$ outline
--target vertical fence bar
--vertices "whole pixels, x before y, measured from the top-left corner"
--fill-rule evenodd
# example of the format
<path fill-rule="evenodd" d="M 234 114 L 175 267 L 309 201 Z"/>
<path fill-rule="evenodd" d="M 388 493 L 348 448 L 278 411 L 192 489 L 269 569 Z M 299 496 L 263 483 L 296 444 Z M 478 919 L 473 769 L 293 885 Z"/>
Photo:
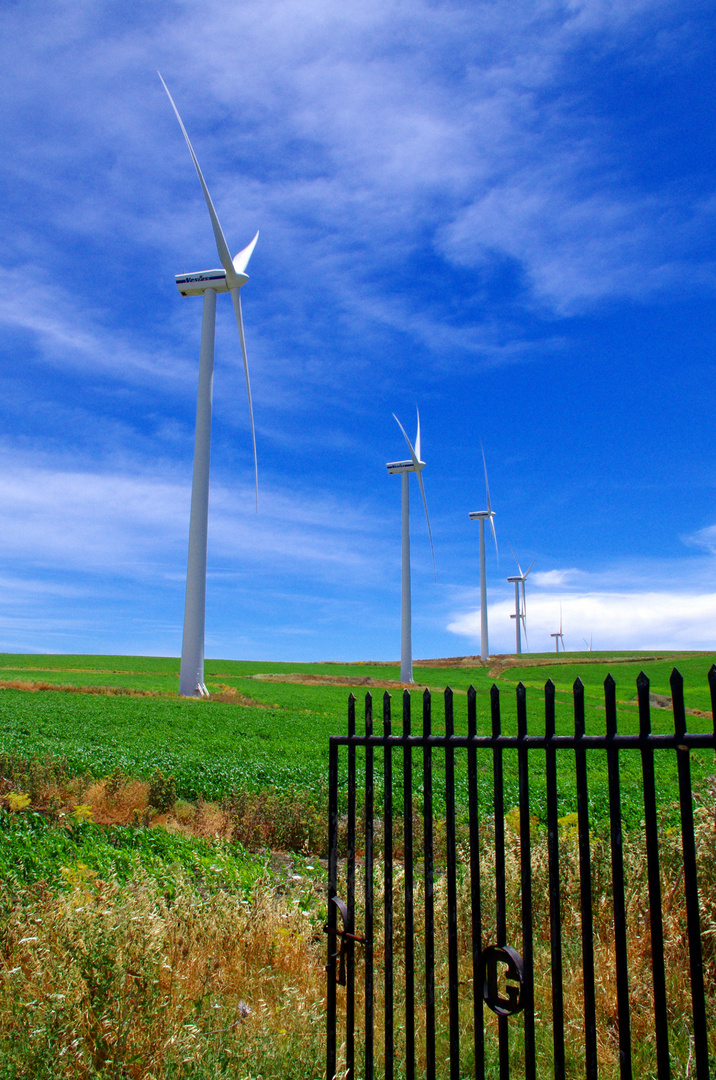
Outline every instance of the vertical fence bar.
<path fill-rule="evenodd" d="M 524 1030 L 525 1080 L 536 1080 L 534 998 L 532 900 L 532 884 L 528 748 L 523 742 L 518 748 L 521 888 L 521 908 L 524 968 L 525 975 L 524 994 Z M 518 728 L 518 739 L 524 740 L 527 734 L 526 690 L 521 681 L 516 689 Z"/>
<path fill-rule="evenodd" d="M 677 759 L 680 801 L 684 871 L 684 880 L 689 948 L 695 1060 L 697 1080 L 708 1080 L 709 1075 L 707 1034 L 697 872 L 692 792 L 689 749 L 681 744 L 677 750 Z M 670 677 L 675 734 L 682 737 L 686 732 L 686 723 L 683 690 L 683 677 L 675 668 Z"/>
<path fill-rule="evenodd" d="M 374 824 L 374 751 L 372 746 L 367 745 L 365 759 L 366 776 L 365 781 L 365 883 L 365 1017 L 365 1080 L 373 1080 L 374 1056 L 374 891 L 373 869 L 374 855 L 373 846 Z M 368 692 L 365 699 L 365 731 L 367 737 L 373 735 L 372 695 Z"/>
<path fill-rule="evenodd" d="M 641 752 L 648 887 L 652 965 L 652 975 L 658 1080 L 669 1080 L 671 1074 L 668 1035 L 668 1019 L 666 995 L 662 913 L 654 761 L 654 750 L 650 747 L 644 747 Z M 641 736 L 649 736 L 651 732 L 649 681 L 643 670 L 637 678 L 640 732 Z"/>
<path fill-rule="evenodd" d="M 553 1036 L 554 1074 L 555 1080 L 565 1080 L 564 1013 L 562 966 L 562 946 L 560 888 L 557 779 L 556 768 L 556 750 L 549 745 L 546 750 L 546 777 L 550 919 L 550 936 Z M 548 738 L 555 735 L 555 684 L 549 679 L 545 686 L 545 733 Z"/>
<path fill-rule="evenodd" d="M 348 745 L 348 788 L 346 856 L 347 902 L 350 932 L 355 932 L 355 858 L 356 836 L 356 749 L 354 745 Z M 355 1073 L 355 945 L 351 942 L 347 950 L 346 1026 L 346 1080 L 353 1080 Z M 355 709 L 355 696 L 351 693 L 349 697 L 348 720 L 348 736 L 354 736 L 356 732 Z"/>
<path fill-rule="evenodd" d="M 482 988 L 479 976 L 479 961 L 483 946 L 482 941 L 482 921 L 479 842 L 479 812 L 477 782 L 477 764 L 476 749 L 474 745 L 468 745 L 467 755 L 469 815 L 471 904 L 472 965 L 475 1072 L 476 1080 L 484 1080 L 484 1025 Z M 476 690 L 471 684 L 467 694 L 468 720 L 468 737 L 473 740 L 477 735 L 476 712 Z"/>
<path fill-rule="evenodd" d="M 435 1080 L 436 1073 L 435 1034 L 435 963 L 434 940 L 434 873 L 433 826 L 432 748 L 426 743 L 423 750 L 423 801 L 425 921 L 425 972 L 426 1024 L 426 1080 Z M 431 701 L 430 692 L 426 689 L 423 696 L 423 736 L 426 740 L 431 734 Z"/>
<path fill-rule="evenodd" d="M 612 882 L 617 994 L 617 1004 L 619 1035 L 619 1063 L 621 1080 L 632 1080 L 632 1068 L 627 947 L 627 932 L 625 902 L 619 761 L 619 751 L 613 745 L 607 751 Z M 607 737 L 614 738 L 617 734 L 616 686 L 613 677 L 609 674 L 604 682 Z"/>
<path fill-rule="evenodd" d="M 403 755 L 403 814 L 405 903 L 405 1029 L 406 1051 L 406 1080 L 415 1080 L 415 970 L 414 937 L 415 932 L 414 899 L 413 827 L 412 764 L 412 748 L 405 744 Z M 408 738 L 411 734 L 411 698 L 409 690 L 403 690 L 403 737 Z"/>
<path fill-rule="evenodd" d="M 714 734 L 716 734 L 716 664 L 713 664 L 708 673 L 708 679 L 711 699 Z"/>
<path fill-rule="evenodd" d="M 384 867 L 384 1018 L 385 1080 L 393 1080 L 394 1049 L 394 976 L 393 953 L 393 804 L 392 765 L 392 748 L 387 742 L 384 746 L 384 802 L 383 807 Z M 385 692 L 383 699 L 383 734 L 386 739 L 391 736 L 391 700 L 389 692 Z"/>
<path fill-rule="evenodd" d="M 585 1049 L 586 1080 L 597 1080 L 598 1072 L 597 1059 L 594 953 L 588 798 L 588 781 L 585 749 L 576 748 L 575 753 L 576 771 L 580 884 L 584 1009 Z M 573 686 L 575 737 L 585 736 L 584 686 L 578 677 Z"/>
<path fill-rule="evenodd" d="M 496 745 L 493 749 L 493 796 L 495 843 L 495 876 L 497 945 L 502 946 L 506 945 L 506 889 L 505 866 L 504 804 L 503 753 L 501 747 Z M 509 1039 L 508 1020 L 506 1016 L 498 1016 L 499 1063 L 500 1080 L 509 1080 Z M 491 689 L 491 717 L 493 738 L 498 738 L 501 734 L 501 723 L 498 687 L 494 683 Z"/>
<path fill-rule="evenodd" d="M 327 971 L 327 1043 L 326 1072 L 327 1080 L 333 1080 L 336 1072 L 336 994 L 337 921 L 336 907 L 332 900 L 337 894 L 337 778 L 338 748 L 332 739 L 329 744 L 329 794 L 328 817 L 328 910 L 327 918 L 328 948 L 326 971 Z"/>
<path fill-rule="evenodd" d="M 448 987 L 450 1075 L 451 1080 L 459 1080 L 460 1073 L 459 1054 L 459 999 L 457 903 L 456 870 L 456 834 L 454 764 L 454 748 L 448 743 L 445 752 L 446 849 L 448 917 Z M 450 739 L 454 734 L 453 697 L 452 690 L 448 687 L 444 691 L 445 713 L 445 734 Z"/>

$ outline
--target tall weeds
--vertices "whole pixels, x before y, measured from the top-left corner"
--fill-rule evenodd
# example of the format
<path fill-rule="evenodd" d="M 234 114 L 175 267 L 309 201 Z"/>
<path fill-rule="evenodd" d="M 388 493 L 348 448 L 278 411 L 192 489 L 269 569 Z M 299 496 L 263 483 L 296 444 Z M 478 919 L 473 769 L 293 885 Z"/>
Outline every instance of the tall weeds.
<path fill-rule="evenodd" d="M 133 1078 L 234 1076 L 243 1078 L 285 1076 L 314 1080 L 322 1054 L 324 979 L 319 911 L 278 893 L 271 880 L 261 882 L 250 901 L 222 891 L 203 896 L 186 876 L 177 872 L 173 898 L 169 901 L 152 881 L 138 876 L 125 887 L 101 880 L 80 863 L 66 870 L 68 889 L 61 893 L 34 889 L 3 913 L 0 943 L 0 1055 L 3 1078 Z"/>
<path fill-rule="evenodd" d="M 659 836 L 667 986 L 673 1076 L 690 1076 L 691 989 L 680 832 L 664 823 Z M 642 832 L 637 829 L 625 835 L 624 852 L 627 901 L 629 980 L 634 1076 L 655 1076 L 655 1045 L 646 856 Z M 619 1078 L 615 952 L 608 831 L 596 831 L 591 838 L 591 853 L 599 1075 L 604 1080 Z M 560 838 L 560 877 L 567 1076 L 584 1076 L 584 1016 L 578 834 L 569 817 L 563 821 Z M 545 832 L 535 820 L 531 854 L 534 940 L 534 981 L 539 1075 L 552 1075 L 553 1064 L 548 852 Z M 712 1053 L 716 1053 L 716 793 L 712 785 L 695 812 L 703 959 Z M 464 1075 L 474 1075 L 472 1015 L 473 988 L 469 849 L 464 842 L 458 850 L 458 884 L 459 975 L 461 1004 L 461 1064 Z M 440 871 L 435 879 L 436 989 L 439 1060 L 448 1058 L 447 990 L 448 986 L 447 927 L 447 881 Z M 505 820 L 508 942 L 522 952 L 519 832 L 515 813 L 508 813 Z M 396 1075 L 401 1075 L 405 1021 L 402 1006 L 404 932 L 404 870 L 398 867 L 393 888 L 397 1053 Z M 481 869 L 483 925 L 483 947 L 495 942 L 494 833 L 488 826 L 481 833 Z M 381 1076 L 382 974 L 385 945 L 382 934 L 382 864 L 376 864 L 375 877 L 376 1048 Z M 416 1027 L 419 1032 L 424 1022 L 424 891 L 419 863 L 415 869 L 415 940 L 418 1001 Z M 497 1018 L 485 1008 L 487 1076 L 497 1076 Z M 509 1020 L 513 1075 L 521 1076 L 523 1020 L 518 1016 Z M 360 904 L 363 883 L 359 881 L 356 923 L 360 930 L 365 916 Z M 363 979 L 361 949 L 356 950 L 358 983 Z M 358 1016 L 363 1016 L 362 984 L 357 986 Z M 424 1066 L 424 1047 L 418 1038 L 419 1068 Z M 436 836 L 440 850 L 441 831 L 438 826 Z"/>

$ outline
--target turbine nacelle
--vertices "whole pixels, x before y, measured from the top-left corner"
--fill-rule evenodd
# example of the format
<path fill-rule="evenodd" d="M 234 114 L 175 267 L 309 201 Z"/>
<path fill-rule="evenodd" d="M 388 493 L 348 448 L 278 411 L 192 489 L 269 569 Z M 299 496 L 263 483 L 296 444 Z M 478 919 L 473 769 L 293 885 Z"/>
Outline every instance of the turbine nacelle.
<path fill-rule="evenodd" d="M 486 519 L 490 519 L 494 518 L 495 514 L 494 512 L 490 510 L 483 511 L 469 512 L 468 516 L 470 520 Z"/>
<path fill-rule="evenodd" d="M 434 570 L 435 566 L 434 549 L 426 499 L 421 473 L 426 463 L 421 460 L 421 440 L 419 411 L 416 406 L 417 422 L 417 429 L 415 445 L 412 444 L 403 426 L 394 413 L 393 416 L 404 437 L 411 455 L 411 460 L 387 463 L 387 468 L 390 474 L 416 472 L 423 502 L 430 541 Z"/>
<path fill-rule="evenodd" d="M 177 288 L 183 297 L 201 295 L 209 288 L 213 289 L 218 293 L 228 293 L 231 287 L 241 287 L 249 280 L 249 276 L 244 273 L 236 275 L 236 285 L 228 285 L 226 272 L 223 268 L 194 273 L 176 275 Z"/>
<path fill-rule="evenodd" d="M 413 471 L 417 472 L 421 471 L 425 463 L 418 463 L 418 468 L 412 460 L 407 461 L 399 461 L 386 464 L 389 473 L 393 474 Z"/>

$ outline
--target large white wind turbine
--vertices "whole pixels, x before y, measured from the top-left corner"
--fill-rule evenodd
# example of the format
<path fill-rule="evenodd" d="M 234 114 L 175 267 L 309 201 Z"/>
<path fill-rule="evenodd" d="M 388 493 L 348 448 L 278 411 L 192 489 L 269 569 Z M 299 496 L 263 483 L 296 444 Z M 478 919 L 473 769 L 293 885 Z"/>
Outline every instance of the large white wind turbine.
<path fill-rule="evenodd" d="M 402 592 L 401 615 L 401 683 L 413 683 L 412 662 L 410 554 L 409 513 L 409 473 L 416 472 L 424 506 L 433 559 L 433 565 L 435 569 L 434 550 L 425 494 L 421 472 L 425 465 L 421 458 L 420 418 L 418 411 L 417 422 L 417 433 L 414 448 L 397 416 L 393 414 L 406 440 L 411 456 L 411 460 L 387 463 L 388 472 L 392 474 L 398 473 L 402 475 Z"/>
<path fill-rule="evenodd" d="M 258 509 L 258 475 L 255 432 L 249 374 L 241 310 L 240 289 L 248 280 L 246 269 L 258 237 L 258 231 L 249 245 L 232 258 L 199 164 L 178 110 L 164 81 L 159 75 L 185 138 L 206 200 L 222 268 L 175 276 L 181 296 L 203 295 L 203 306 L 189 541 L 183 636 L 179 691 L 182 696 L 204 696 L 207 692 L 204 680 L 204 649 L 209 479 L 216 301 L 217 292 L 231 293 L 239 334 L 247 390 L 253 447 L 256 490 L 256 505 Z"/>
<path fill-rule="evenodd" d="M 519 575 L 508 577 L 507 582 L 515 584 L 515 613 L 510 617 L 515 619 L 516 623 L 516 653 L 520 655 L 522 651 L 521 642 L 521 629 L 523 629 L 525 634 L 525 642 L 527 645 L 526 624 L 526 609 L 525 582 L 534 564 L 534 559 L 527 571 L 523 573 L 513 548 L 510 544 L 511 549 L 519 570 Z M 522 604 L 520 604 L 520 586 L 521 584 Z"/>
<path fill-rule="evenodd" d="M 499 554 L 494 523 L 494 513 L 491 507 L 486 465 L 484 450 L 481 445 L 485 475 L 487 510 L 468 513 L 470 520 L 479 520 L 480 566 L 481 614 L 481 661 L 486 661 L 489 655 L 486 580 L 485 551 L 485 520 L 489 520 L 499 562 Z"/>
<path fill-rule="evenodd" d="M 562 631 L 562 606 L 560 602 L 560 618 L 559 631 L 555 633 L 551 633 L 551 637 L 555 638 L 556 652 L 559 652 L 559 645 L 561 640 L 562 648 L 563 653 L 565 650 Z"/>

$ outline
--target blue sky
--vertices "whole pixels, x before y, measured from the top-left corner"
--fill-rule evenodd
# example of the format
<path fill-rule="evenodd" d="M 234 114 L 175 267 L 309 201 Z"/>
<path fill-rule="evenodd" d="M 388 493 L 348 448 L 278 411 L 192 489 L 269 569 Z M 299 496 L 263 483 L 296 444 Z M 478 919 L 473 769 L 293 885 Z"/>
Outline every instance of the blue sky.
<path fill-rule="evenodd" d="M 207 656 L 286 660 L 398 659 L 400 609 L 400 481 L 384 468 L 406 451 L 393 412 L 413 435 L 416 403 L 421 409 L 425 485 L 435 545 L 436 582 L 417 487 L 412 492 L 414 656 L 446 656 L 479 652 L 478 528 L 467 515 L 485 505 L 480 438 L 485 450 L 501 557 L 487 548 L 491 652 L 514 650 L 511 543 L 524 567 L 534 560 L 526 594 L 529 650 L 549 651 L 562 607 L 566 649 L 716 648 L 716 363 L 716 155 L 714 34 L 716 5 L 698 0 L 546 0 L 482 3 L 297 0 L 112 3 L 4 2 L 1 182 L 4 287 L 0 299 L 0 650 L 179 654 L 202 301 L 179 297 L 173 275 L 219 265 L 209 219 L 191 159 L 156 72 L 161 69 L 187 125 L 232 252 L 261 232 L 242 294 L 258 439 L 260 502 L 255 514 L 250 433 L 236 329 L 228 297 L 218 297 L 206 645 Z"/>

